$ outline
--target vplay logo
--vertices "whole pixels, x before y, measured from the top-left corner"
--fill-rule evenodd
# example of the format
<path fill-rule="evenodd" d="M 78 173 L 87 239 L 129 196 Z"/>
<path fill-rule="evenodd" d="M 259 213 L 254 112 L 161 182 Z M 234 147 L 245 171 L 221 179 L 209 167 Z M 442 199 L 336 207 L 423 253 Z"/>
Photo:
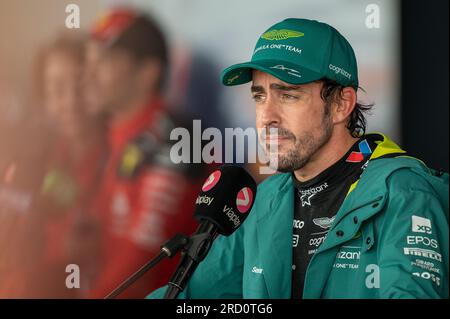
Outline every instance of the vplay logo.
<path fill-rule="evenodd" d="M 212 202 L 213 202 L 214 198 L 206 196 L 198 196 L 195 203 L 198 205 L 200 205 L 205 204 L 209 206 Z"/>
<path fill-rule="evenodd" d="M 237 216 L 232 207 L 227 207 L 227 205 L 225 205 L 223 211 L 232 223 L 234 224 L 235 228 L 239 227 L 239 226 L 241 223 L 241 221 L 239 217 Z"/>
<path fill-rule="evenodd" d="M 237 193 L 236 204 L 237 208 L 240 213 L 246 213 L 250 209 L 253 199 L 253 194 L 251 189 L 247 187 L 245 187 L 240 190 L 238 194 Z"/>
<path fill-rule="evenodd" d="M 433 234 L 432 233 L 431 221 L 428 219 L 414 215 L 412 217 L 412 230 L 413 232 L 417 232 L 429 234 Z"/>
<path fill-rule="evenodd" d="M 221 171 L 217 170 L 211 174 L 210 175 L 203 185 L 202 187 L 202 191 L 206 192 L 212 189 L 218 182 L 221 176 Z"/>

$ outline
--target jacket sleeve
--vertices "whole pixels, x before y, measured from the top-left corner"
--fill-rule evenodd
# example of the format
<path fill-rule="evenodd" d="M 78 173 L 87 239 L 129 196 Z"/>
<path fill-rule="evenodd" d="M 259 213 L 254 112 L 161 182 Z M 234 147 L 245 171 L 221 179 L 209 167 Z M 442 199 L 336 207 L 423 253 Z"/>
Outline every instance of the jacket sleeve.
<path fill-rule="evenodd" d="M 229 237 L 219 236 L 212 245 L 211 249 L 206 257 L 199 265 L 193 274 L 184 291 L 177 297 L 180 299 L 226 299 L 231 298 L 238 299 L 242 298 L 242 271 L 244 258 L 242 241 L 243 233 L 243 229 L 241 228 Z M 168 287 L 164 286 L 150 294 L 147 298 L 152 299 L 156 299 L 163 298 L 167 288 Z"/>
<path fill-rule="evenodd" d="M 448 270 L 449 236 L 447 199 L 440 198 L 424 177 L 407 170 L 402 170 L 393 174 L 388 182 L 390 190 L 383 224 L 381 225 L 378 252 L 380 279 L 380 298 L 448 298 L 449 294 L 448 279 Z"/>

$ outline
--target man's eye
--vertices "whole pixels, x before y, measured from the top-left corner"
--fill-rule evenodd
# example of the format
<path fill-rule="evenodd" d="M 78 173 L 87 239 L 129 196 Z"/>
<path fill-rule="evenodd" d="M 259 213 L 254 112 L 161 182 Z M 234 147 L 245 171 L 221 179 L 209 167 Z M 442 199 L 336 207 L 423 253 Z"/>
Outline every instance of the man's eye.
<path fill-rule="evenodd" d="M 259 102 L 263 100 L 264 98 L 265 97 L 261 94 L 254 94 L 252 97 L 252 98 L 255 102 Z"/>
<path fill-rule="evenodd" d="M 298 97 L 288 94 L 282 94 L 281 97 L 283 100 L 297 100 L 298 98 Z"/>

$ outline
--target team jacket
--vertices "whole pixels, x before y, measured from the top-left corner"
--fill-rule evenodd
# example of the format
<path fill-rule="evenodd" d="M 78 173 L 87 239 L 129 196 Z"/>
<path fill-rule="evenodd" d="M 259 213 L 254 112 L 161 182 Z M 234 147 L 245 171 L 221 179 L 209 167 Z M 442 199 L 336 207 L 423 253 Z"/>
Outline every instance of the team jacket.
<path fill-rule="evenodd" d="M 419 160 L 403 155 L 403 151 L 383 134 L 378 134 L 380 139 L 360 179 L 350 187 L 348 195 L 340 208 L 325 240 L 313 257 L 307 270 L 303 298 L 449 298 L 448 280 L 449 231 L 448 224 L 448 174 L 442 174 L 428 168 Z M 230 237 L 221 236 L 214 242 L 210 252 L 194 273 L 185 290 L 180 294 L 180 298 L 291 298 L 292 256 L 292 228 L 294 208 L 293 180 L 290 174 L 276 174 L 260 184 L 251 214 L 242 226 Z M 151 294 L 149 298 L 163 297 L 164 287 Z"/>

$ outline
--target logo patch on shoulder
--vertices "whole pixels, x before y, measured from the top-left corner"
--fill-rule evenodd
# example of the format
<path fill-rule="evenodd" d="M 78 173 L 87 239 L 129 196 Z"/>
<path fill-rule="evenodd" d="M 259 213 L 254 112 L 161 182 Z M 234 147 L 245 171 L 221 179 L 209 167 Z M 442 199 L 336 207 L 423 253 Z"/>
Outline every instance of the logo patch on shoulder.
<path fill-rule="evenodd" d="M 414 232 L 418 232 L 423 233 L 432 234 L 432 231 L 431 222 L 429 219 L 413 215 L 412 218 L 412 231 Z"/>
<path fill-rule="evenodd" d="M 366 139 L 365 139 L 358 144 L 359 150 L 359 152 L 352 151 L 346 160 L 346 162 L 357 163 L 362 162 L 366 156 L 372 154 L 372 151 Z"/>

